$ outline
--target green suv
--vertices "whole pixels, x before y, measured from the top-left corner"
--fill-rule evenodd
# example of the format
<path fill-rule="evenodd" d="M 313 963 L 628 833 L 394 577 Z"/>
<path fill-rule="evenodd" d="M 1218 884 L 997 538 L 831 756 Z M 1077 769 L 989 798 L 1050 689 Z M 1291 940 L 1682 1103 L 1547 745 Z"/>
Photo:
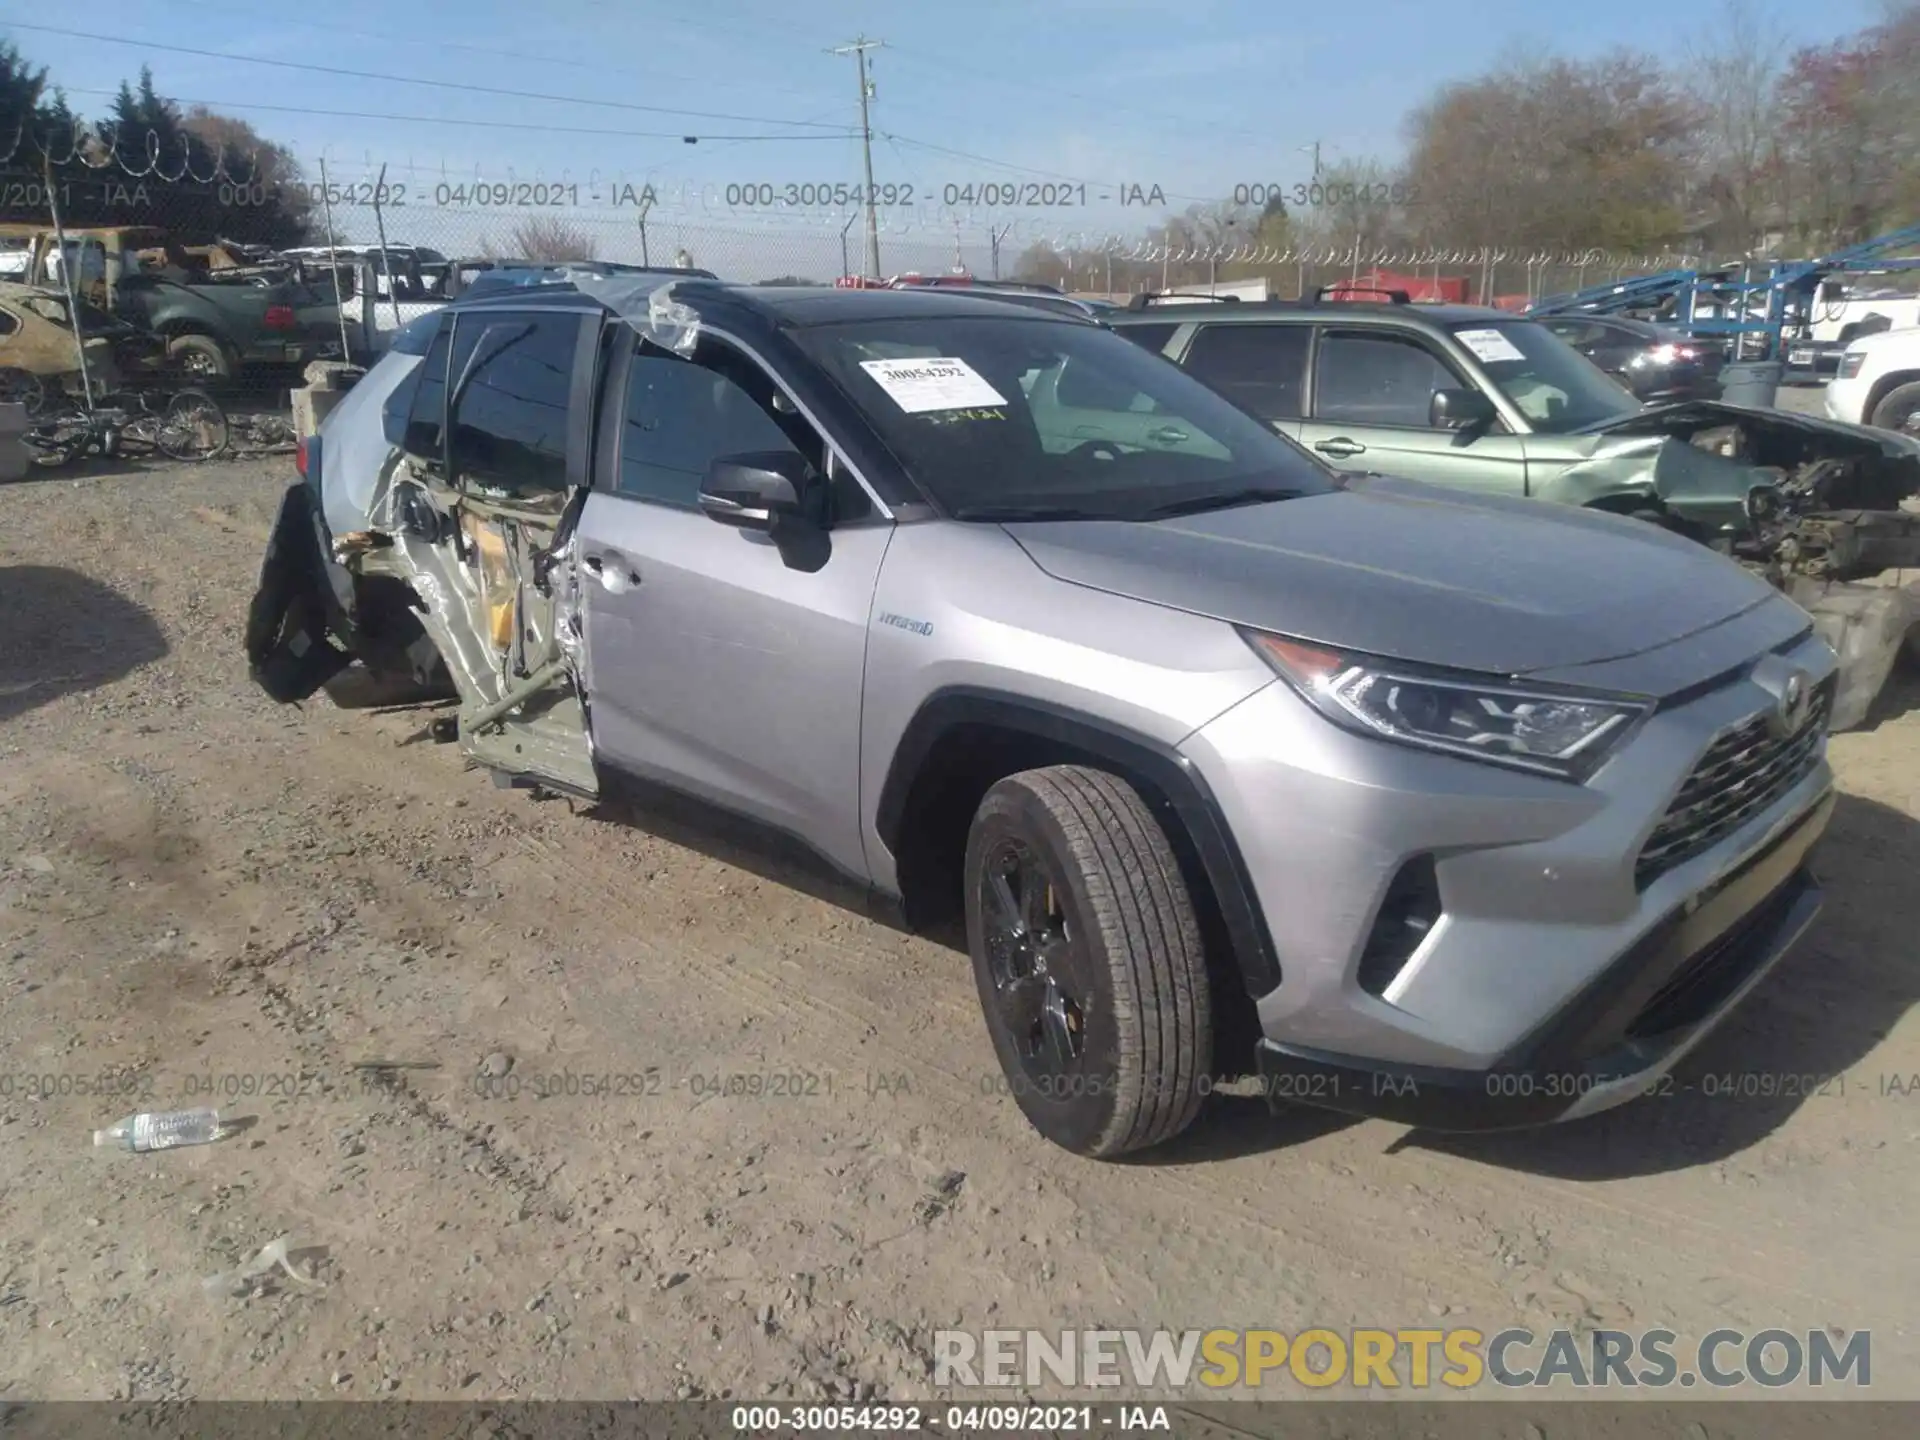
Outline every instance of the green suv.
<path fill-rule="evenodd" d="M 1513 496 L 1528 496 L 1637 514 L 1723 545 L 1748 528 L 1748 494 L 1782 478 L 1741 434 L 1755 430 L 1756 412 L 1705 400 L 1652 409 L 1541 324 L 1503 311 L 1463 306 L 1345 301 L 1168 303 L 1163 299 L 1102 317 L 1119 333 L 1170 359 L 1335 466 Z M 1853 427 L 1769 411 L 1768 430 L 1790 428 L 1810 452 L 1830 446 Z"/>

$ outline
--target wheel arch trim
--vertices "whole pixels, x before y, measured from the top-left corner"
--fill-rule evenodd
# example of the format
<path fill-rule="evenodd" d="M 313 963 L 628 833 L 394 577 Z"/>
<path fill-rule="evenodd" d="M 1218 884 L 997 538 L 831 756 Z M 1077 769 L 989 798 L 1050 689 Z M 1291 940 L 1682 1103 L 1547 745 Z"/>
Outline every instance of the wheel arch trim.
<path fill-rule="evenodd" d="M 909 798 L 931 755 L 948 735 L 962 726 L 986 726 L 1079 748 L 1109 765 L 1124 778 L 1146 789 L 1149 804 L 1160 797 L 1185 838 L 1207 877 L 1247 992 L 1257 999 L 1277 987 L 1282 977 L 1278 958 L 1248 870 L 1218 800 L 1192 760 L 1168 744 L 1118 724 L 1051 702 L 976 687 L 956 686 L 935 691 L 924 700 L 901 735 L 880 791 L 874 821 L 876 834 L 892 853 L 899 855 Z"/>

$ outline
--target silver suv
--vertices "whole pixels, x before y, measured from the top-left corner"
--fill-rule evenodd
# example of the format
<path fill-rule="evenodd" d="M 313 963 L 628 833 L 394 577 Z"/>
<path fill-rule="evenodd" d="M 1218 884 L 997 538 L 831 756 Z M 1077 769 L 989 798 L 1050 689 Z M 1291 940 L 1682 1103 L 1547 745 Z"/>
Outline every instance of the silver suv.
<path fill-rule="evenodd" d="M 1044 1137 L 1102 1158 L 1166 1141 L 1189 1124 L 1217 1077 L 1256 1075 L 1266 1096 L 1443 1129 L 1512 1126 L 1586 1115 L 1647 1091 L 1770 970 L 1819 909 L 1807 859 L 1833 808 L 1824 739 L 1836 660 L 1794 603 L 1707 548 L 1628 518 L 1335 472 L 1191 377 L 1098 324 L 957 294 L 751 287 L 618 276 L 451 305 L 367 373 L 307 447 L 269 550 L 246 638 L 256 678 L 278 700 L 308 696 L 356 661 L 375 677 L 450 689 L 461 705 L 439 733 L 509 783 L 592 797 L 622 786 L 694 796 L 776 845 L 797 846 L 879 911 L 921 928 L 962 914 L 988 1031 L 1015 1100 Z"/>

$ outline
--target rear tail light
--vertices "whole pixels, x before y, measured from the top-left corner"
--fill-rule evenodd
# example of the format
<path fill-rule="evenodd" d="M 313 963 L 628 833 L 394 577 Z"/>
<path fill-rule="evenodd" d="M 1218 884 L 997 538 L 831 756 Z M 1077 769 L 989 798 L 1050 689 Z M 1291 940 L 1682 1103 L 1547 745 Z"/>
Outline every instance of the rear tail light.
<path fill-rule="evenodd" d="M 268 329 L 287 330 L 296 328 L 298 323 L 297 316 L 293 308 L 285 305 L 273 305 L 268 308 L 264 317 L 264 324 Z"/>
<path fill-rule="evenodd" d="M 296 465 L 297 473 L 303 478 L 308 477 L 308 439 L 303 437 L 299 440 L 296 450 Z"/>
<path fill-rule="evenodd" d="M 319 482 L 320 462 L 320 440 L 316 434 L 300 438 L 295 453 L 296 469 L 301 478 L 311 486 L 317 486 Z"/>

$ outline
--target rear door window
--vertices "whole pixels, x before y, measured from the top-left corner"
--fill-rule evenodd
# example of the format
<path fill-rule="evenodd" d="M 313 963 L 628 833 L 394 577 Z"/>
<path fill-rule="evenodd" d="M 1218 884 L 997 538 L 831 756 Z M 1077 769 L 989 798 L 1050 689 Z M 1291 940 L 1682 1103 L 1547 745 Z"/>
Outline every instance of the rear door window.
<path fill-rule="evenodd" d="M 464 344 L 455 344 L 451 374 L 449 462 L 454 479 L 505 491 L 557 490 L 566 488 L 570 405 L 582 316 L 564 311 L 462 315 L 456 327 Z"/>
<path fill-rule="evenodd" d="M 1303 386 L 1311 329 L 1305 325 L 1241 323 L 1204 325 L 1188 350 L 1184 368 L 1258 417 L 1270 421 L 1299 419 L 1302 415 Z"/>

